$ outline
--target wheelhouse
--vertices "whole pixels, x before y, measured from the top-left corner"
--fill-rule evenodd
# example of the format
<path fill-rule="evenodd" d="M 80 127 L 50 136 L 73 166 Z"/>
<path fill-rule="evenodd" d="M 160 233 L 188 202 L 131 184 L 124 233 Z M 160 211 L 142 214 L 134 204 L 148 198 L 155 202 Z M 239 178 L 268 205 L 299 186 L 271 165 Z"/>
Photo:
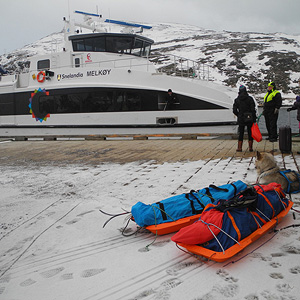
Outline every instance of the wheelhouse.
<path fill-rule="evenodd" d="M 113 33 L 94 33 L 92 34 L 83 34 L 70 36 L 69 39 L 72 43 L 73 51 L 76 52 L 105 52 L 125 54 L 129 54 L 142 57 L 148 57 L 150 54 L 151 46 L 154 42 L 154 41 L 145 37 L 133 34 Z"/>

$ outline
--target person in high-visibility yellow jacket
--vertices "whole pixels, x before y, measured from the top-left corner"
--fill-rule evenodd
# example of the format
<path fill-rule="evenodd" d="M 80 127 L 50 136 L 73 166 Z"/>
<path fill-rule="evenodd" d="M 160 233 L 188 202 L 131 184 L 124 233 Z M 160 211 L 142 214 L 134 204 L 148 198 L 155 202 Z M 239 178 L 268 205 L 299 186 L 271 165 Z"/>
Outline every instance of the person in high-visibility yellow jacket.
<path fill-rule="evenodd" d="M 268 91 L 264 97 L 263 116 L 264 114 L 266 126 L 268 133 L 268 138 L 270 142 L 276 142 L 278 138 L 277 127 L 277 122 L 278 118 L 279 110 L 282 104 L 282 98 L 280 93 L 277 89 L 276 91 L 276 86 L 274 81 L 273 81 L 268 84 Z"/>

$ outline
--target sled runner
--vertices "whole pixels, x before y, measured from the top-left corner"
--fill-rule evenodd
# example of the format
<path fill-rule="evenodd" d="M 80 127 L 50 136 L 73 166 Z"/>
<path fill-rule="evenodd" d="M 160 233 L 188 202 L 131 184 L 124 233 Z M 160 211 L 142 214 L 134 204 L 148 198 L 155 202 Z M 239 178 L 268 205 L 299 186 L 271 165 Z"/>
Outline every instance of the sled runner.
<path fill-rule="evenodd" d="M 193 224 L 182 229 L 172 237 L 173 241 L 190 252 L 218 262 L 222 262 L 232 257 L 241 251 L 277 225 L 292 207 L 293 203 L 286 198 L 280 186 L 271 185 L 255 187 L 255 191 L 249 193 L 243 192 L 234 199 L 226 202 L 219 201 L 218 203 L 209 205 L 205 210 L 199 220 Z M 257 196 L 255 200 L 255 193 Z"/>
<path fill-rule="evenodd" d="M 192 224 L 200 218 L 201 214 L 197 214 L 191 216 L 180 219 L 175 221 L 153 225 L 147 226 L 146 229 L 155 234 L 159 235 L 163 235 L 178 231 L 179 230 L 182 228 Z"/>

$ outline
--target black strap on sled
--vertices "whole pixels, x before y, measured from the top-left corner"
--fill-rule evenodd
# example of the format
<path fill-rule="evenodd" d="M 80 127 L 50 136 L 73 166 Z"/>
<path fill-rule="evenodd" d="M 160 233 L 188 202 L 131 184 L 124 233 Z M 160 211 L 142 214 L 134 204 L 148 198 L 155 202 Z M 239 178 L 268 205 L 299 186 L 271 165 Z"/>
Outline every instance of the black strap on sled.
<path fill-rule="evenodd" d="M 185 197 L 190 201 L 191 207 L 193 214 L 197 214 L 202 213 L 202 212 L 205 207 L 203 203 L 196 197 L 194 193 L 198 193 L 197 191 L 193 190 L 192 189 L 189 193 L 185 194 Z M 212 184 L 210 184 L 208 188 L 207 186 L 205 189 L 205 194 L 202 195 L 210 198 L 212 202 L 214 202 L 216 201 L 213 197 L 211 193 L 209 188 L 214 189 L 220 191 L 226 192 L 226 193 L 230 191 L 228 189 L 219 187 Z M 200 210 L 196 210 L 194 206 L 193 200 L 194 198 L 200 205 L 203 208 Z M 234 195 L 238 194 L 237 193 L 237 189 L 236 186 L 232 183 L 231 184 L 234 188 Z M 193 199 L 190 199 L 191 196 Z"/>
<path fill-rule="evenodd" d="M 210 184 L 208 189 L 207 187 L 206 189 L 205 187 L 206 193 L 210 199 L 211 198 L 214 202 L 215 200 L 212 196 L 211 192 L 210 192 L 209 188 L 213 188 L 214 189 L 220 191 L 229 192 L 229 190 L 225 188 L 221 188 L 212 184 Z M 234 197 L 237 193 L 237 187 L 233 184 L 235 183 L 229 183 L 233 186 L 234 190 Z"/>
<path fill-rule="evenodd" d="M 186 199 L 190 202 L 191 207 L 193 215 L 199 214 L 203 211 L 204 207 L 204 205 L 192 194 L 192 190 L 190 193 L 185 194 Z M 202 208 L 201 210 L 197 210 L 195 209 L 193 200 L 189 198 L 189 195 L 193 196 L 196 200 L 201 206 Z"/>
<path fill-rule="evenodd" d="M 185 194 L 186 199 L 190 201 L 191 207 L 193 214 L 198 214 L 202 213 L 203 210 L 205 206 L 204 207 L 203 203 L 193 194 L 197 192 L 195 190 L 191 190 L 190 192 Z M 194 198 L 197 201 L 202 208 L 203 209 L 199 210 L 195 209 L 193 200 Z M 191 196 L 193 199 L 190 199 Z M 207 195 L 210 197 L 212 196 Z"/>
<path fill-rule="evenodd" d="M 167 220 L 167 218 L 168 220 L 167 215 L 164 208 L 164 204 L 160 202 L 156 202 L 157 205 L 158 203 L 160 210 L 163 220 Z"/>
<path fill-rule="evenodd" d="M 211 193 L 208 187 L 206 187 L 205 190 L 206 191 L 205 194 L 207 194 L 208 197 L 214 201 L 216 200 L 213 198 Z M 211 188 L 213 185 L 210 185 Z"/>
<path fill-rule="evenodd" d="M 231 184 L 234 188 L 234 197 L 237 193 L 237 189 L 235 185 L 233 184 L 235 183 L 231 183 Z"/>
<path fill-rule="evenodd" d="M 225 188 L 221 188 L 212 184 L 210 184 L 209 187 L 215 189 L 219 191 L 229 192 L 229 190 Z M 233 184 L 235 183 L 230 183 L 230 185 L 232 185 L 234 189 L 234 197 L 237 193 L 237 187 Z M 206 188 L 206 191 L 209 196 L 213 199 L 213 198 L 208 188 Z"/>
<path fill-rule="evenodd" d="M 218 204 L 215 208 L 219 210 L 220 211 L 225 212 L 232 209 L 237 208 L 248 208 L 251 210 L 255 210 L 258 197 L 257 193 L 254 188 L 250 187 L 241 192 L 231 199 L 229 200 L 225 200 L 221 199 Z"/>
<path fill-rule="evenodd" d="M 209 187 L 220 191 L 228 192 L 229 190 L 225 188 L 221 188 L 212 184 L 210 184 Z M 206 189 L 208 189 L 207 187 Z"/>

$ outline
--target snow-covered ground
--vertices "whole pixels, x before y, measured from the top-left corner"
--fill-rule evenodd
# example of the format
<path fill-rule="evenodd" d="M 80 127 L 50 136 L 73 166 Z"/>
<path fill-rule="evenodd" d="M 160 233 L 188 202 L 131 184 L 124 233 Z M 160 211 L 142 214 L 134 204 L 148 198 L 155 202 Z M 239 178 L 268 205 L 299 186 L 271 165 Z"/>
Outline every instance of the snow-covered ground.
<path fill-rule="evenodd" d="M 140 161 L 120 165 L 112 163 L 93 165 L 48 165 L 28 164 L 2 165 L 0 176 L 1 193 L 0 209 L 0 300 L 58 300 L 135 299 L 141 300 L 156 299 L 216 300 L 225 299 L 242 299 L 295 300 L 299 298 L 300 260 L 300 227 L 284 229 L 276 234 L 272 233 L 267 234 L 226 263 L 207 262 L 179 250 L 170 239 L 172 234 L 155 238 L 153 234 L 143 232 L 127 237 L 122 236 L 121 231 L 126 221 L 124 217 L 116 217 L 103 228 L 102 226 L 109 216 L 100 213 L 99 209 L 112 213 L 119 213 L 129 209 L 138 201 L 152 203 L 174 195 L 205 187 L 212 183 L 219 185 L 238 180 L 242 180 L 247 183 L 255 183 L 256 177 L 253 158 L 243 159 L 237 157 L 223 160 L 192 161 L 158 164 L 152 161 Z M 300 215 L 291 211 L 277 227 L 277 229 L 300 223 Z M 284 160 L 287 168 L 295 169 L 295 162 L 291 156 L 286 156 Z M 294 193 L 295 208 L 300 209 L 300 195 Z M 132 221 L 129 226 L 133 233 L 137 226 Z M 282 165 L 282 156 L 275 157 Z M 298 166 L 300 160 L 297 155 Z"/>

